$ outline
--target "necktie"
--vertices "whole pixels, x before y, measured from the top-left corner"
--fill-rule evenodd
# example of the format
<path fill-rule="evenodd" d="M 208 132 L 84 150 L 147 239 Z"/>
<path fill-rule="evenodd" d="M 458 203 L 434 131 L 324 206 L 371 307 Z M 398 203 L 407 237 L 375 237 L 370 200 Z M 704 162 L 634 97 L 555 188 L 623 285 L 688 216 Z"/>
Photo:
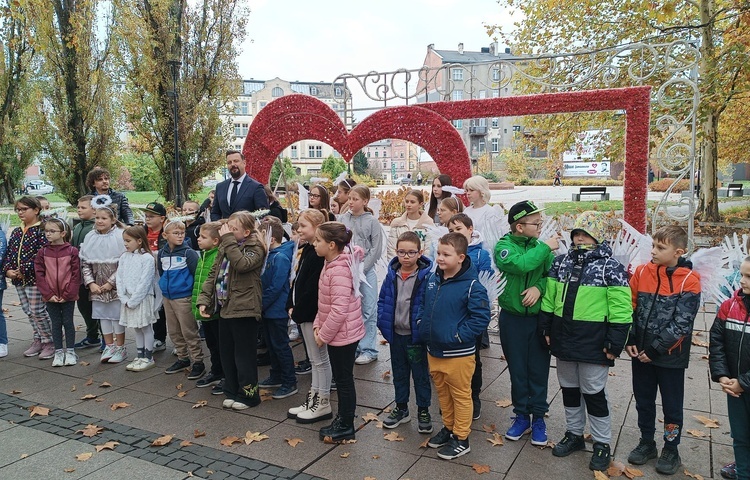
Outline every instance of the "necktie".
<path fill-rule="evenodd" d="M 234 204 L 236 197 L 238 193 L 239 183 L 241 182 L 237 181 L 233 181 L 232 183 L 233 183 L 232 191 L 231 191 L 229 204 L 230 208 L 232 208 Z"/>

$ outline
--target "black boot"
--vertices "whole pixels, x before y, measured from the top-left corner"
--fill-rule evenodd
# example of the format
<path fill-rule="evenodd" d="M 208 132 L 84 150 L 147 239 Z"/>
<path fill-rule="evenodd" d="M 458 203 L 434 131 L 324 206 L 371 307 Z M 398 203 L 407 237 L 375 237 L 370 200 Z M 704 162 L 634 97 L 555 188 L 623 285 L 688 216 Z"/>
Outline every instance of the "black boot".
<path fill-rule="evenodd" d="M 345 418 L 337 415 L 330 426 L 321 428 L 319 432 L 319 438 L 324 441 L 328 437 L 331 442 L 336 443 L 346 440 L 353 440 L 355 437 L 355 433 L 353 423 L 353 417 Z"/>

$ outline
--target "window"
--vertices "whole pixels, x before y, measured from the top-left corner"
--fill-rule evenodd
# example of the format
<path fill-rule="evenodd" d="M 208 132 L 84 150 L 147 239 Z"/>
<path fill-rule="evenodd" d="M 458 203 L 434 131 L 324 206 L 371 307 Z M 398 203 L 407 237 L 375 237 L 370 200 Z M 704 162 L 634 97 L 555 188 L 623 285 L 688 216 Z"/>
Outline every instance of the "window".
<path fill-rule="evenodd" d="M 241 131 L 241 127 L 239 123 L 235 123 L 234 126 L 234 136 L 236 137 L 240 137 L 242 136 Z"/>
<path fill-rule="evenodd" d="M 500 72 L 499 68 L 494 68 L 492 71 L 492 80 L 495 81 L 499 81 L 500 79 Z"/>
<path fill-rule="evenodd" d="M 463 127 L 463 120 L 454 120 L 453 123 L 455 127 L 455 128 L 460 129 L 464 128 Z"/>
<path fill-rule="evenodd" d="M 370 158 L 371 154 L 368 150 L 367 155 L 367 157 Z"/>
<path fill-rule="evenodd" d="M 500 96 L 500 91 L 497 89 L 493 90 L 492 91 L 492 98 L 499 98 Z"/>
<path fill-rule="evenodd" d="M 260 102 L 259 105 L 258 110 L 262 109 L 263 108 L 267 105 L 267 102 Z"/>
<path fill-rule="evenodd" d="M 479 93 L 479 99 L 483 99 L 487 98 L 486 93 L 487 93 L 486 90 L 480 90 Z"/>
<path fill-rule="evenodd" d="M 463 100 L 463 91 L 461 90 L 454 90 L 452 93 L 452 100 L 454 101 L 458 101 Z"/>
<path fill-rule="evenodd" d="M 478 126 L 482 127 L 486 127 L 486 118 L 480 118 L 478 121 Z"/>
<path fill-rule="evenodd" d="M 249 113 L 249 103 L 246 101 L 241 101 L 236 103 L 235 104 L 235 109 L 234 111 L 235 115 L 248 115 Z"/>
<path fill-rule="evenodd" d="M 461 68 L 453 68 L 452 70 L 451 68 L 452 79 L 455 81 L 462 81 L 463 79 L 463 69 Z"/>
<path fill-rule="evenodd" d="M 405 162 L 400 162 L 400 169 L 402 169 L 402 171 L 405 167 Z"/>
<path fill-rule="evenodd" d="M 248 133 L 248 129 L 249 125 L 250 124 L 244 123 L 242 124 L 241 125 L 241 129 L 240 127 L 241 135 L 242 137 L 246 137 Z"/>
<path fill-rule="evenodd" d="M 340 87 L 335 87 L 334 91 L 334 95 L 337 97 L 339 97 L 343 96 L 343 89 Z"/>
<path fill-rule="evenodd" d="M 315 146 L 315 157 L 318 158 L 322 158 L 322 146 L 318 145 L 319 146 Z"/>
<path fill-rule="evenodd" d="M 404 154 L 402 151 L 400 154 L 400 158 L 404 158 Z"/>
<path fill-rule="evenodd" d="M 409 169 L 412 170 L 414 169 L 414 164 L 413 162 L 409 162 Z"/>
<path fill-rule="evenodd" d="M 499 126 L 499 118 L 497 117 L 493 117 L 491 123 L 492 128 L 498 128 Z"/>
<path fill-rule="evenodd" d="M 319 95 L 318 94 L 318 90 L 317 87 L 313 86 L 311 86 L 310 89 L 310 95 L 315 96 Z"/>
<path fill-rule="evenodd" d="M 296 145 L 292 145 L 291 148 L 291 158 L 298 158 L 298 148 Z"/>
<path fill-rule="evenodd" d="M 480 139 L 478 142 L 478 149 L 480 154 L 485 153 L 485 141 L 484 139 Z"/>
<path fill-rule="evenodd" d="M 379 156 L 379 152 L 377 151 L 375 151 L 375 157 L 378 157 Z"/>
<path fill-rule="evenodd" d="M 384 160 L 383 163 L 383 169 L 387 169 L 387 161 Z"/>
<path fill-rule="evenodd" d="M 497 138 L 492 138 L 491 141 L 491 149 L 492 153 L 498 153 L 499 151 L 499 139 Z"/>
<path fill-rule="evenodd" d="M 308 147 L 308 157 L 313 158 L 314 158 L 315 154 L 315 147 L 311 145 L 309 146 Z"/>
<path fill-rule="evenodd" d="M 272 95 L 274 98 L 283 96 L 284 94 L 283 89 L 279 87 L 274 87 L 272 90 Z"/>

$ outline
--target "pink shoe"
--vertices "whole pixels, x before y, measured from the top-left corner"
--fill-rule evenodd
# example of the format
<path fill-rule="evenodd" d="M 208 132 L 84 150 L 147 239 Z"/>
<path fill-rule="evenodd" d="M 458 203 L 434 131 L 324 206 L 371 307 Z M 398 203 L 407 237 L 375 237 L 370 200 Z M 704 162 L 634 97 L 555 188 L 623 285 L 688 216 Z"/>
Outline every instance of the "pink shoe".
<path fill-rule="evenodd" d="M 24 351 L 23 355 L 27 357 L 30 357 L 38 355 L 42 350 L 42 345 L 40 340 L 38 339 L 34 339 L 33 342 L 29 348 L 25 351 Z M 54 355 L 54 350 L 53 353 Z"/>
<path fill-rule="evenodd" d="M 39 359 L 42 360 L 52 359 L 55 355 L 55 348 L 53 342 L 43 343 L 42 348 L 39 354 Z"/>

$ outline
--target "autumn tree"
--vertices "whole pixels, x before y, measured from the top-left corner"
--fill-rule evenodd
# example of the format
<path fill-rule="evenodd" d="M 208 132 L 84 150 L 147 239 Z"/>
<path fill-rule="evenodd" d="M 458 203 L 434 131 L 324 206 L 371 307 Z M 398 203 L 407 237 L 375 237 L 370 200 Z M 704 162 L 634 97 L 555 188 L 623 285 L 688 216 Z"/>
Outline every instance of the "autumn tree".
<path fill-rule="evenodd" d="M 162 193 L 167 199 L 175 200 L 177 180 L 184 195 L 198 186 L 201 179 L 214 170 L 225 160 L 222 151 L 229 142 L 229 125 L 224 124 L 220 115 L 231 111 L 231 102 L 239 94 L 241 85 L 237 69 L 238 48 L 244 39 L 248 10 L 244 1 L 220 0 L 189 2 L 185 0 L 113 0 L 120 8 L 119 36 L 121 43 L 118 65 L 125 83 L 123 105 L 127 121 L 134 133 L 131 147 L 137 152 L 151 154 L 164 179 Z M 177 82 L 180 179 L 176 178 L 173 121 L 173 79 L 169 61 L 181 61 Z"/>
<path fill-rule="evenodd" d="M 322 175 L 332 180 L 339 176 L 338 175 L 347 170 L 347 164 L 344 160 L 340 158 L 336 158 L 332 155 L 330 155 L 322 162 L 320 171 Z"/>
<path fill-rule="evenodd" d="M 354 156 L 352 160 L 353 168 L 354 173 L 360 175 L 365 175 L 367 172 L 369 167 L 369 163 L 367 158 L 364 152 L 360 149 Z"/>

